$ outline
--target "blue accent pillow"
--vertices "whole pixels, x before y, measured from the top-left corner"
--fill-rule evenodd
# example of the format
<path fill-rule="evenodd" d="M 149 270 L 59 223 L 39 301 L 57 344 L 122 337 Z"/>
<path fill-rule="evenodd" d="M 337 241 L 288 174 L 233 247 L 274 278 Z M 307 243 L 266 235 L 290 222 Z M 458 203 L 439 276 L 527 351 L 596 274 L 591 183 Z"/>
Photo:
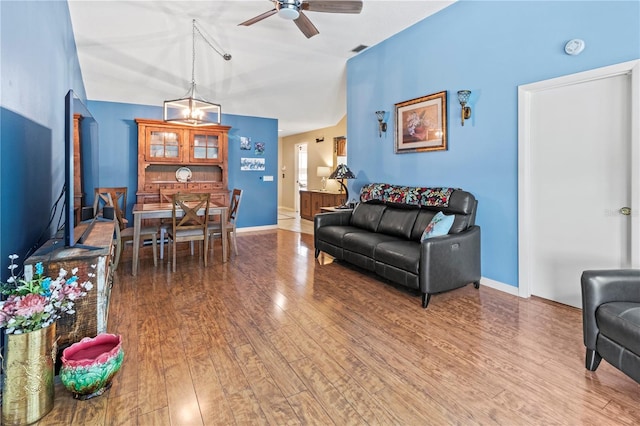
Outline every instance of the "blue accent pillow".
<path fill-rule="evenodd" d="M 425 229 L 421 237 L 421 242 L 429 238 L 446 235 L 452 227 L 455 217 L 455 215 L 445 215 L 441 212 L 438 212 L 432 219 Z"/>

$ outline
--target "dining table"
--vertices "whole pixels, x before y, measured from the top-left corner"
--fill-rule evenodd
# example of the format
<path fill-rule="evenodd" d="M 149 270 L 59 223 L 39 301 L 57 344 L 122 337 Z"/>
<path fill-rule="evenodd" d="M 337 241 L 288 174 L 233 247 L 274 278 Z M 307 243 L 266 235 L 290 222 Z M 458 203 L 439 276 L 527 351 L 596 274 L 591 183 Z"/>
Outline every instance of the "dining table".
<path fill-rule="evenodd" d="M 140 232 L 143 219 L 155 219 L 172 218 L 173 214 L 173 203 L 145 203 L 143 204 L 135 204 L 133 208 L 134 226 L 133 248 L 132 271 L 133 276 L 137 275 L 138 264 L 140 244 Z M 211 202 L 207 214 L 211 216 L 220 216 L 222 241 L 222 261 L 226 263 L 228 256 L 228 238 L 226 238 L 227 232 L 226 228 L 228 212 L 228 206 L 223 205 Z M 204 207 L 198 211 L 199 216 L 205 214 Z M 175 213 L 180 217 L 183 212 L 178 208 Z"/>

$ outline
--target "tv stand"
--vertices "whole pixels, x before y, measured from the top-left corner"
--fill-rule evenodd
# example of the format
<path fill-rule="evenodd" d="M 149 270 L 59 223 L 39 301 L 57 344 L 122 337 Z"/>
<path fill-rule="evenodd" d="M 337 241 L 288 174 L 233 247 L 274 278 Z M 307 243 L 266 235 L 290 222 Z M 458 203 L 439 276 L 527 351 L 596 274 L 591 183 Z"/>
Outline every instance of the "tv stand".
<path fill-rule="evenodd" d="M 76 313 L 71 315 L 65 314 L 57 321 L 57 330 L 58 344 L 61 349 L 80 340 L 84 337 L 93 337 L 100 333 L 107 331 L 107 323 L 110 292 L 113 280 L 113 273 L 112 266 L 114 250 L 113 240 L 115 221 L 109 220 L 96 220 L 86 234 L 83 244 L 78 244 L 72 247 L 64 247 L 64 238 L 54 238 L 49 240 L 24 262 L 24 273 L 27 281 L 33 276 L 35 263 L 42 262 L 45 276 L 56 277 L 61 267 L 67 270 L 69 277 L 73 268 L 78 268 L 78 278 L 83 282 L 88 279 L 93 283 L 93 289 L 84 297 L 76 301 L 75 309 Z M 92 273 L 96 276 L 90 279 L 87 273 Z M 91 265 L 96 265 L 94 270 Z"/>

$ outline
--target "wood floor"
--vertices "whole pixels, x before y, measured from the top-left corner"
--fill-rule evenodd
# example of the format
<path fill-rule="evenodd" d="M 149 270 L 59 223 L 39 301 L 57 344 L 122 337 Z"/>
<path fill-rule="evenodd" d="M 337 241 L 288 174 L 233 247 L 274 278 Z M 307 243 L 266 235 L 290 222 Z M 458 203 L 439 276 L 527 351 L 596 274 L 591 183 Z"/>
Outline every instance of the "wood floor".
<path fill-rule="evenodd" d="M 238 235 L 240 255 L 224 265 L 216 258 L 205 271 L 197 256 L 183 255 L 174 274 L 166 264 L 154 268 L 151 258 L 144 258 L 137 278 L 131 277 L 130 253 L 125 252 L 113 287 L 108 329 L 123 336 L 125 361 L 108 394 L 86 401 L 77 401 L 58 383 L 54 409 L 37 425 L 283 425 L 287 424 L 350 425 L 582 425 L 640 424 L 640 386 L 604 361 L 594 374 L 584 368 L 581 311 L 539 299 L 522 299 L 482 286 L 478 291 L 471 286 L 432 297 L 428 310 L 421 309 L 420 298 L 337 262 L 322 265 L 314 260 L 312 235 L 282 230 L 273 231 Z"/>

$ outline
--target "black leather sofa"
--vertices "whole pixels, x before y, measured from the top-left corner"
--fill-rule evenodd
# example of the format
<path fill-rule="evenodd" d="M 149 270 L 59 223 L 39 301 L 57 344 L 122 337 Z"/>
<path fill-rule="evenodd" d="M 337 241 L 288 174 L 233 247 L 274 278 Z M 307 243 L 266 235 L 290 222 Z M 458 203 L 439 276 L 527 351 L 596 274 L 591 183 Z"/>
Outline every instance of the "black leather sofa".
<path fill-rule="evenodd" d="M 353 211 L 342 211 L 317 214 L 314 218 L 314 238 L 316 259 L 322 251 L 340 261 L 344 261 L 373 272 L 394 283 L 420 292 L 422 296 L 422 306 L 426 309 L 432 294 L 448 291 L 472 283 L 478 288 L 481 276 L 481 260 L 480 229 L 475 223 L 477 200 L 470 192 L 445 188 L 407 187 L 385 184 L 368 184 L 360 190 L 360 202 Z M 422 233 L 438 211 L 455 216 L 453 224 L 447 235 L 430 238 L 421 242 Z"/>
<path fill-rule="evenodd" d="M 620 270 L 598 270 L 584 271 L 581 278 L 583 309 L 583 321 L 584 343 L 586 347 L 585 365 L 588 370 L 595 371 L 603 358 L 640 384 L 640 270 L 622 269 Z"/>

